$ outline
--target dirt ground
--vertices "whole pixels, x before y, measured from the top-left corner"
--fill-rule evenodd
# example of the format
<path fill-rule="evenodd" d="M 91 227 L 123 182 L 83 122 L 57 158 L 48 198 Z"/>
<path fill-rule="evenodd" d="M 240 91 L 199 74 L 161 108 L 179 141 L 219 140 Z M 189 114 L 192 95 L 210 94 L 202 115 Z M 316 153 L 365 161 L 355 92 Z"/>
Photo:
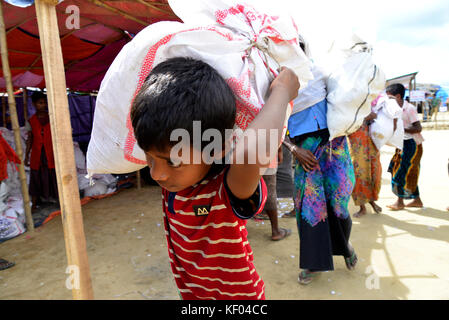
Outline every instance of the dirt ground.
<path fill-rule="evenodd" d="M 335 271 L 323 273 L 309 286 L 300 286 L 297 281 L 299 260 L 299 242 L 295 219 L 287 218 L 280 219 L 281 226 L 291 228 L 293 232 L 289 238 L 279 242 L 270 241 L 270 225 L 268 221 L 263 222 L 252 220 L 248 221 L 249 240 L 254 252 L 256 268 L 266 282 L 266 299 L 294 300 L 305 299 L 449 299 L 449 213 L 445 209 L 449 204 L 449 179 L 447 169 L 449 154 L 449 130 L 424 131 L 424 151 L 419 185 L 425 209 L 409 209 L 396 212 L 388 211 L 385 206 L 394 201 L 387 167 L 394 150 L 388 147 L 382 152 L 383 184 L 378 203 L 384 208 L 381 215 L 370 214 L 360 219 L 354 219 L 351 240 L 359 256 L 359 263 L 354 271 L 347 271 L 342 257 L 334 257 Z M 140 190 L 129 188 L 110 198 L 90 202 L 82 207 L 89 261 L 95 299 L 179 299 L 169 266 L 162 218 L 159 188 L 147 186 Z M 37 229 L 34 235 L 26 234 L 0 244 L 0 257 L 13 261 L 17 266 L 0 272 L 0 299 L 72 299 L 71 291 L 65 287 L 67 264 L 61 218 L 57 217 L 45 225 Z M 355 213 L 356 209 L 351 203 L 350 211 Z"/>

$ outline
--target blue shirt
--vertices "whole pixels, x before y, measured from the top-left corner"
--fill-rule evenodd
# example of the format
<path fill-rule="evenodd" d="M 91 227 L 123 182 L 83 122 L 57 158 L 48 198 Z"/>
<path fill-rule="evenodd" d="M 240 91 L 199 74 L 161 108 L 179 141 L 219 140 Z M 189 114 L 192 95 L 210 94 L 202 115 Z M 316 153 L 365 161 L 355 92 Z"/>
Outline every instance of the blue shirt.
<path fill-rule="evenodd" d="M 325 99 L 312 106 L 300 112 L 294 114 L 289 118 L 288 122 L 288 126 L 289 134 L 290 138 L 296 137 L 304 134 L 327 128 L 327 100 Z"/>

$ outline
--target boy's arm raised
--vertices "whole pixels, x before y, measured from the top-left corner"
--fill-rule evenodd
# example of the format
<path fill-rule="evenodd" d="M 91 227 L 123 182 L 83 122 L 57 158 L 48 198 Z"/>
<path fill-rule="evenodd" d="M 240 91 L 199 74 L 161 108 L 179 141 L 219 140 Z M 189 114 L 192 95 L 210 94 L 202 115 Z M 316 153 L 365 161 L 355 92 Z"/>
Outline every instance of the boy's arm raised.
<path fill-rule="evenodd" d="M 290 101 L 294 99 L 297 95 L 300 85 L 297 77 L 292 70 L 286 68 L 282 68 L 280 73 L 273 81 L 270 87 L 270 94 L 264 106 L 245 131 L 237 144 L 232 157 L 232 163 L 227 175 L 227 184 L 233 195 L 240 199 L 246 199 L 252 196 L 258 185 L 261 175 L 260 170 L 268 167 L 269 163 L 267 163 L 265 158 L 270 154 L 270 150 L 274 150 L 273 157 L 277 156 L 277 151 L 281 143 L 287 108 Z M 270 139 L 270 133 L 277 133 L 276 139 Z"/>

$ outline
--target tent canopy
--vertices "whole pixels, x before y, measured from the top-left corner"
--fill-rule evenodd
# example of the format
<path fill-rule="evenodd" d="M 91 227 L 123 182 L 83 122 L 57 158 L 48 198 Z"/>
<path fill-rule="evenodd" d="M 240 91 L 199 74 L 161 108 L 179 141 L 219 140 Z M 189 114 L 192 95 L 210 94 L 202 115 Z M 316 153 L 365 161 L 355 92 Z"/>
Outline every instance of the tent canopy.
<path fill-rule="evenodd" d="M 173 13 L 166 0 L 123 0 L 119 1 L 105 0 L 66 0 L 56 6 L 66 77 L 67 87 L 72 90 L 83 91 L 91 91 L 98 90 L 101 82 L 108 68 L 121 49 L 134 35 L 147 26 L 155 22 L 171 20 L 179 21 L 178 17 Z M 35 9 L 34 5 L 24 8 L 14 6 L 4 2 L 4 13 L 7 36 L 9 59 L 14 87 L 45 87 L 44 73 L 41 55 L 41 50 Z M 1 70 L 0 75 L 0 90 L 5 90 L 5 81 Z M 77 12 L 79 15 L 79 30 L 74 23 Z"/>
<path fill-rule="evenodd" d="M 394 83 L 399 83 L 404 85 L 405 87 L 410 89 L 409 86 L 416 78 L 416 75 L 419 73 L 417 72 L 413 73 L 412 73 L 405 75 L 404 75 L 390 79 L 387 80 L 386 85 L 387 86 Z"/>

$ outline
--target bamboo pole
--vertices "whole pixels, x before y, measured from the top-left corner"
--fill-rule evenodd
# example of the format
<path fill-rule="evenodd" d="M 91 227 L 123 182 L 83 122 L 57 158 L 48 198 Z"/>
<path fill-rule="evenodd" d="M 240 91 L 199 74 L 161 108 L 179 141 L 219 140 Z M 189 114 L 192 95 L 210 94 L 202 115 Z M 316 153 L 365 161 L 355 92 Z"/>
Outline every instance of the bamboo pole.
<path fill-rule="evenodd" d="M 6 127 L 7 126 L 6 121 L 6 100 L 5 96 L 2 96 L 2 119 L 3 127 Z"/>
<path fill-rule="evenodd" d="M 27 90 L 25 87 L 23 90 L 23 110 L 25 124 L 28 120 L 28 95 Z"/>
<path fill-rule="evenodd" d="M 6 33 L 3 12 L 3 1 L 0 4 L 0 37 L 1 49 L 2 67 L 7 89 L 10 114 L 12 127 L 14 134 L 14 138 L 16 147 L 15 150 L 18 157 L 21 161 L 19 165 L 19 176 L 21 184 L 21 188 L 26 219 L 27 231 L 34 232 L 34 224 L 31 211 L 30 202 L 26 177 L 23 158 L 23 152 L 19 125 L 13 88 L 11 72 L 8 57 Z"/>
<path fill-rule="evenodd" d="M 139 169 L 136 174 L 137 184 L 137 189 L 140 190 L 141 188 L 141 173 Z"/>
<path fill-rule="evenodd" d="M 35 4 L 42 52 L 42 58 L 48 95 L 48 102 L 57 177 L 62 219 L 68 264 L 70 269 L 75 270 L 71 290 L 74 299 L 93 299 L 93 294 L 86 245 L 76 171 L 71 127 L 66 88 L 66 84 L 59 32 L 55 6 L 47 3 L 43 0 L 36 0 Z"/>

